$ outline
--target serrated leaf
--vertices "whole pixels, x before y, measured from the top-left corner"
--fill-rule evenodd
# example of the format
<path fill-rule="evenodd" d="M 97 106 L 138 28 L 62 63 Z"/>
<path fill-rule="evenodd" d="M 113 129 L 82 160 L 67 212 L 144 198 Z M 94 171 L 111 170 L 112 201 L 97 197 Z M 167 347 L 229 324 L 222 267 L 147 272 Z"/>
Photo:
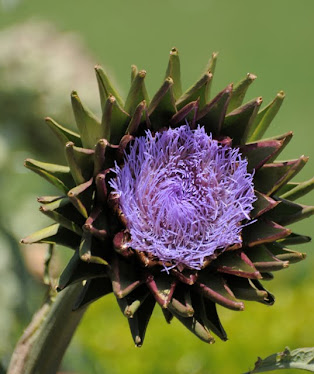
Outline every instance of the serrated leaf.
<path fill-rule="evenodd" d="M 249 142 L 255 141 L 259 139 L 263 136 L 273 119 L 276 115 L 279 110 L 285 96 L 284 92 L 280 91 L 272 102 L 265 107 L 264 109 L 259 112 L 256 118 L 252 124 L 251 129 L 249 133 L 248 140 Z"/>
<path fill-rule="evenodd" d="M 276 353 L 264 359 L 259 358 L 255 364 L 254 369 L 244 374 L 252 374 L 259 373 L 276 370 L 285 369 L 300 369 L 309 371 L 314 373 L 314 347 L 308 348 L 299 348 L 291 351 L 288 347 L 282 352 Z"/>
<path fill-rule="evenodd" d="M 245 78 L 235 85 L 233 89 L 231 99 L 228 106 L 227 110 L 227 114 L 228 113 L 234 110 L 239 107 L 240 107 L 243 102 L 247 90 L 253 81 L 257 78 L 254 74 L 248 73 Z"/>

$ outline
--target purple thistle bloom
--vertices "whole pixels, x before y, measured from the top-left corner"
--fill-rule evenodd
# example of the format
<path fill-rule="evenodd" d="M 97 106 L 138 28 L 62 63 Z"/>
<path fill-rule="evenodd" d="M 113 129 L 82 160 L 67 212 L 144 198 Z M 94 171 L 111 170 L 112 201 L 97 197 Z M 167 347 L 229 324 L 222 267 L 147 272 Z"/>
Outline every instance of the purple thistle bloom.
<path fill-rule="evenodd" d="M 119 197 L 121 209 L 127 221 L 127 227 L 131 235 L 130 248 L 151 253 L 164 263 L 170 263 L 174 266 L 182 264 L 192 269 L 200 269 L 207 257 L 213 255 L 217 249 L 221 251 L 234 244 L 241 244 L 242 221 L 248 218 L 255 198 L 253 184 L 253 176 L 247 172 L 247 161 L 241 158 L 239 149 L 221 145 L 206 134 L 203 126 L 192 131 L 188 125 L 169 130 L 154 135 L 148 130 L 145 137 L 136 138 L 125 158 L 125 163 L 123 167 L 116 166 L 113 170 L 116 174 L 116 179 L 111 181 L 111 185 Z"/>

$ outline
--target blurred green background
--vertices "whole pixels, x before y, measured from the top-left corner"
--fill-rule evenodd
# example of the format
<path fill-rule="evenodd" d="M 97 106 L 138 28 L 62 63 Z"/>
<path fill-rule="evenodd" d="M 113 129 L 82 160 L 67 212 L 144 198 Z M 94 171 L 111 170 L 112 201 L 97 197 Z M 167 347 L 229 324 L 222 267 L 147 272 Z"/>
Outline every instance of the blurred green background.
<path fill-rule="evenodd" d="M 280 89 L 286 91 L 286 101 L 266 137 L 293 130 L 295 135 L 282 157 L 289 159 L 305 154 L 311 157 L 308 166 L 298 175 L 298 181 L 313 177 L 314 153 L 313 93 L 314 73 L 314 0 L 292 1 L 288 0 L 240 1 L 211 0 L 107 1 L 86 1 L 72 0 L 48 2 L 40 0 L 2 0 L 0 7 L 0 186 L 1 190 L 0 205 L 0 294 L 1 301 L 0 312 L 0 354 L 5 367 L 18 337 L 43 299 L 45 291 L 39 279 L 43 259 L 40 248 L 17 248 L 17 239 L 43 226 L 47 221 L 37 213 L 36 197 L 47 193 L 49 187 L 38 178 L 23 170 L 23 158 L 38 157 L 49 162 L 60 160 L 59 149 L 42 121 L 44 115 L 54 116 L 57 121 L 73 124 L 73 119 L 69 113 L 69 94 L 72 89 L 78 90 L 82 99 L 99 113 L 97 89 L 93 75 L 93 64 L 100 63 L 112 76 L 123 94 L 129 87 L 131 63 L 147 71 L 147 88 L 151 94 L 158 88 L 164 76 L 170 48 L 176 46 L 180 52 L 184 88 L 188 87 L 203 70 L 212 52 L 219 51 L 219 58 L 214 80 L 213 95 L 231 82 L 236 83 L 250 71 L 259 77 L 251 87 L 247 99 L 262 95 L 266 105 Z M 82 374 L 157 373 L 201 374 L 218 373 L 243 373 L 253 366 L 258 355 L 262 357 L 283 350 L 286 345 L 292 348 L 314 346 L 314 252 L 310 243 L 297 249 L 308 253 L 307 260 L 277 274 L 274 281 L 266 285 L 276 296 L 276 303 L 271 308 L 246 302 L 246 312 L 238 313 L 219 308 L 222 321 L 229 335 L 229 341 L 209 346 L 198 340 L 176 321 L 167 326 L 160 310 L 156 307 L 142 349 L 135 348 L 127 326 L 127 320 L 122 316 L 113 296 L 108 296 L 93 304 L 86 314 L 64 359 L 63 370 Z M 305 223 L 293 225 L 295 232 L 312 234 L 314 219 L 310 218 Z M 62 251 L 58 251 L 57 269 L 62 268 Z M 310 204 L 314 193 L 302 203 Z"/>

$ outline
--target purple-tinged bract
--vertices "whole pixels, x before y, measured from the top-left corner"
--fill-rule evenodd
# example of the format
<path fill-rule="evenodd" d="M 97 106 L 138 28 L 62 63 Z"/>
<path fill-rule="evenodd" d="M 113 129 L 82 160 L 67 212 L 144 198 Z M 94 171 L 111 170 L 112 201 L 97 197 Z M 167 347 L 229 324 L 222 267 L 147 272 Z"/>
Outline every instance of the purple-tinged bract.
<path fill-rule="evenodd" d="M 238 148 L 232 148 L 220 144 L 205 132 L 203 126 L 192 131 L 188 125 L 155 134 L 155 136 L 148 130 L 145 137 L 137 137 L 125 157 L 124 167 L 115 167 L 116 179 L 110 183 L 119 196 L 121 209 L 127 221 L 127 227 L 131 235 L 130 247 L 152 254 L 165 263 L 175 266 L 181 264 L 194 269 L 201 269 L 205 258 L 213 255 L 217 249 L 222 250 L 234 244 L 241 244 L 242 221 L 248 218 L 255 198 L 252 179 L 252 175 L 247 172 L 247 160 L 242 158 Z"/>

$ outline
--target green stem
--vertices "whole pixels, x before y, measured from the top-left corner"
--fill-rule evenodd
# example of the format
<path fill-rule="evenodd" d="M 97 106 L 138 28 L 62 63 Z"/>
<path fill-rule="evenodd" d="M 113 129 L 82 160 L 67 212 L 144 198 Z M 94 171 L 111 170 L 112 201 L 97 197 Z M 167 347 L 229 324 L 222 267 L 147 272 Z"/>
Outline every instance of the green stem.
<path fill-rule="evenodd" d="M 86 309 L 86 307 L 76 311 L 72 311 L 73 305 L 79 293 L 82 289 L 82 284 L 78 283 L 68 287 L 62 291 L 54 298 L 49 298 L 34 316 L 31 322 L 18 342 L 11 359 L 7 374 L 55 374 L 59 367 L 64 354 L 79 323 Z"/>

